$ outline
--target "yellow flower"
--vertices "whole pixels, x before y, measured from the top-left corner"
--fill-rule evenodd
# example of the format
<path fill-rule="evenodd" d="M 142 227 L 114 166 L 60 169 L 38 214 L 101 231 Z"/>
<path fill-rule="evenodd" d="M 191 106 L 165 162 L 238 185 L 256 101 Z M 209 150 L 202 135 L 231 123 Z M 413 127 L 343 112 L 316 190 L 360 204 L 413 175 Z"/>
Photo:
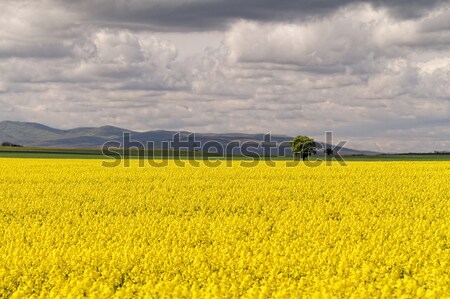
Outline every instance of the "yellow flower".
<path fill-rule="evenodd" d="M 331 298 L 368 298 L 372 297 L 437 298 L 450 297 L 450 162 L 350 162 L 346 168 L 340 166 L 309 168 L 302 166 L 287 169 L 280 160 L 274 169 L 262 163 L 253 168 L 243 168 L 235 161 L 232 167 L 207 168 L 203 163 L 200 167 L 177 167 L 173 161 L 166 168 L 138 167 L 138 161 L 132 161 L 132 167 L 103 168 L 99 160 L 1 159 L 0 190 L 0 298 L 59 298 L 78 297 L 105 298 Z"/>

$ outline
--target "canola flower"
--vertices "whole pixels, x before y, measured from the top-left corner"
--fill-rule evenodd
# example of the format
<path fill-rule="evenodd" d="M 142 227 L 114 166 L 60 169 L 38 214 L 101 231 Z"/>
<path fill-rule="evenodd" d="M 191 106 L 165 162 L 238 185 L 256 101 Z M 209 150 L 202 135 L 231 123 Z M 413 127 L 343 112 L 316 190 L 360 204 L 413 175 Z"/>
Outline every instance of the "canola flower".
<path fill-rule="evenodd" d="M 275 169 L 261 164 L 253 168 L 230 167 L 175 167 L 172 162 L 165 168 L 137 167 L 137 161 L 132 161 L 132 167 L 103 168 L 98 160 L 0 159 L 0 298 L 303 298 L 450 298 L 450 162 L 350 162 L 347 167 L 338 166 L 310 168 L 305 167 L 285 168 L 280 161 Z"/>

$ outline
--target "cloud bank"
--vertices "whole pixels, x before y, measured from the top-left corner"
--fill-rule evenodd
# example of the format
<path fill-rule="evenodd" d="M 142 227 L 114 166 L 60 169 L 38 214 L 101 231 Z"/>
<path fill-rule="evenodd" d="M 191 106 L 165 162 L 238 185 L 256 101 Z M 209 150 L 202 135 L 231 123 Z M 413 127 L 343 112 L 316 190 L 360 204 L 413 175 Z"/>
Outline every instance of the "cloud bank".
<path fill-rule="evenodd" d="M 350 146 L 379 151 L 419 151 L 450 150 L 450 4 L 446 1 L 262 1 L 62 1 L 6 1 L 0 4 L 0 119 L 34 121 L 64 128 L 79 126 L 116 125 L 138 130 L 160 129 L 183 129 L 201 132 L 269 132 L 284 134 L 307 134 L 322 140 L 324 131 L 333 130 L 339 139 L 348 139 Z"/>

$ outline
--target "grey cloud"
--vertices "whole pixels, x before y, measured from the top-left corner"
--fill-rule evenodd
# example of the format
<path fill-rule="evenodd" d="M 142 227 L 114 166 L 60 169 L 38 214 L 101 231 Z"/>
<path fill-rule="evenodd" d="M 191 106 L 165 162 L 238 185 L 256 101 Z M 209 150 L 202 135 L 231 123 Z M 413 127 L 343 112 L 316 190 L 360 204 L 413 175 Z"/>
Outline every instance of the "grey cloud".
<path fill-rule="evenodd" d="M 15 57 L 20 58 L 26 58 L 31 57 L 35 58 L 52 59 L 56 59 L 74 55 L 73 54 L 73 46 L 65 46 L 57 42 L 50 42 L 46 44 L 38 44 L 28 45 L 30 44 L 20 45 L 15 44 L 7 45 L 0 45 L 0 59 L 3 58 Z"/>
<path fill-rule="evenodd" d="M 450 19 L 441 16 L 448 16 L 450 12 L 450 7 L 436 9 L 431 15 L 415 20 L 396 20 L 389 16 L 382 10 L 377 10 L 367 5 L 337 11 L 325 19 L 318 19 L 307 22 L 289 23 L 260 23 L 252 21 L 242 21 L 234 23 L 226 33 L 225 43 L 229 49 L 230 59 L 236 62 L 251 64 L 271 63 L 295 66 L 303 71 L 323 73 L 357 72 L 361 74 L 371 72 L 376 66 L 377 60 L 381 59 L 406 57 L 415 52 L 435 50 L 446 53 L 450 44 Z M 440 29 L 435 31 L 436 25 Z"/>
<path fill-rule="evenodd" d="M 447 6 L 447 9 L 440 12 L 436 15 L 427 19 L 425 19 L 422 23 L 421 30 L 419 31 L 428 33 L 433 32 L 441 32 L 450 30 L 450 11 Z"/>
<path fill-rule="evenodd" d="M 232 22 L 242 19 L 265 22 L 280 21 L 290 21 L 325 16 L 339 8 L 352 4 L 369 3 L 375 7 L 388 8 L 394 16 L 401 18 L 416 18 L 424 15 L 437 5 L 441 5 L 447 1 L 435 0 L 399 0 L 395 1 L 383 0 L 362 1 L 354 0 L 337 0 L 303 1 L 281 0 L 276 1 L 268 0 L 224 0 L 206 1 L 202 0 L 186 1 L 149 1 L 143 0 L 131 1 L 121 0 L 112 2 L 108 0 L 86 0 L 78 1 L 61 0 L 56 1 L 71 10 L 89 12 L 91 21 L 95 20 L 109 26 L 135 26 L 136 28 L 148 26 L 154 30 L 183 31 L 195 30 L 200 31 L 223 29 Z"/>
<path fill-rule="evenodd" d="M 305 133 L 321 140 L 324 130 L 335 130 L 337 138 L 348 139 L 360 148 L 396 151 L 420 147 L 420 141 L 409 140 L 416 137 L 439 149 L 450 141 L 450 132 L 445 129 L 450 118 L 450 91 L 448 81 L 450 74 L 449 29 L 448 18 L 450 9 L 440 2 L 404 1 L 388 4 L 381 2 L 345 6 L 353 1 L 206 1 L 175 2 L 159 1 L 31 1 L 15 10 L 18 1 L 1 1 L 0 36 L 0 118 L 39 122 L 58 127 L 113 125 L 139 130 L 158 129 L 182 129 L 205 132 L 269 132 L 287 134 Z M 188 58 L 179 57 L 183 44 L 178 48 L 162 37 L 156 37 L 152 30 L 187 31 L 223 29 L 224 41 Z M 393 15 L 400 5 L 411 7 L 411 12 Z"/>

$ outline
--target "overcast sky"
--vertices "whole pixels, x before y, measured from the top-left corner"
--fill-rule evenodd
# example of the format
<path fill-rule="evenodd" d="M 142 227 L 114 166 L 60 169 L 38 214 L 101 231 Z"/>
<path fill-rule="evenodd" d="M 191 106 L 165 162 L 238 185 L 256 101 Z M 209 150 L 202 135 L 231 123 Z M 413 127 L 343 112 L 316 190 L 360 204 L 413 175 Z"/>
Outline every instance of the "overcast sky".
<path fill-rule="evenodd" d="M 0 0 L 0 119 L 38 122 L 59 128 L 111 125 L 137 130 L 163 129 L 202 132 L 236 132 L 308 135 L 324 141 L 324 131 L 334 131 L 334 139 L 347 139 L 351 147 L 383 151 L 419 151 L 450 150 L 450 2 L 423 0 L 376 1 L 366 2 L 346 0 L 150 0 L 44 0 L 40 1 Z"/>

